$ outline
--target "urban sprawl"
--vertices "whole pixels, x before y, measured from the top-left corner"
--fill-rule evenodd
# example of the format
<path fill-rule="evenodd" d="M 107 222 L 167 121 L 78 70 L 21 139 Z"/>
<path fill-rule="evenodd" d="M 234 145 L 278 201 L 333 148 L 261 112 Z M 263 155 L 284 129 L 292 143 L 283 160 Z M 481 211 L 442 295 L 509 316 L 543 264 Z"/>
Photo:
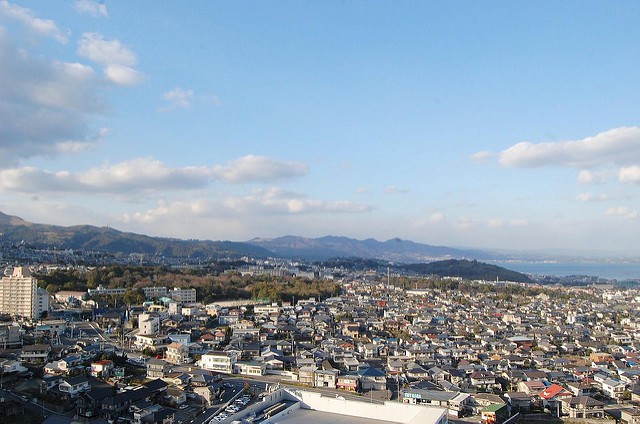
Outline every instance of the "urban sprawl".
<path fill-rule="evenodd" d="M 0 422 L 103 423 L 268 423 L 325 422 L 374 423 L 521 422 L 614 419 L 622 423 L 640 423 L 640 311 L 640 291 L 603 284 L 586 284 L 573 286 L 529 284 L 500 281 L 468 281 L 455 277 L 404 277 L 385 270 L 337 270 L 291 263 L 276 268 L 245 258 L 250 263 L 216 272 L 216 278 L 226 278 L 230 285 L 243 280 L 245 297 L 219 299 L 223 285 L 194 264 L 173 271 L 173 281 L 158 267 L 127 264 L 110 274 L 107 266 L 5 264 L 0 284 Z M 93 280 L 80 291 L 79 276 L 91 273 Z"/>

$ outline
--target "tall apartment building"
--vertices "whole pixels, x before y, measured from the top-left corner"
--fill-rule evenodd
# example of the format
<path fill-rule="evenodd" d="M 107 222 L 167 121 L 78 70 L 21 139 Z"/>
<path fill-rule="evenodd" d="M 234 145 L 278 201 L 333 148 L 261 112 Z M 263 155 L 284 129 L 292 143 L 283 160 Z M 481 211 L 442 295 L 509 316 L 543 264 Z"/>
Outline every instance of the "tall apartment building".
<path fill-rule="evenodd" d="M 11 276 L 5 276 L 0 279 L 0 313 L 34 319 L 38 318 L 39 314 L 39 302 L 36 278 L 32 277 L 28 267 L 15 267 Z"/>

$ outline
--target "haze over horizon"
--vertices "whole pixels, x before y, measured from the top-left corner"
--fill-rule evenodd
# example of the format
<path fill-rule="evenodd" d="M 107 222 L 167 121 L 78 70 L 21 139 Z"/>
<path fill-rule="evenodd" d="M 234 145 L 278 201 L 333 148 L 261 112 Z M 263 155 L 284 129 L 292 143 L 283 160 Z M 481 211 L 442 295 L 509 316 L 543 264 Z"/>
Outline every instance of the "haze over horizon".
<path fill-rule="evenodd" d="M 292 234 L 311 238 L 329 235 L 385 240 L 397 237 L 426 244 L 486 249 L 596 251 L 640 255 L 638 189 L 640 181 L 640 54 L 635 44 L 640 38 L 640 3 L 582 1 L 523 3 L 501 2 L 235 2 L 101 1 L 49 2 L 0 0 L 0 211 L 34 222 L 59 225 L 89 224 L 156 236 L 239 241 Z"/>

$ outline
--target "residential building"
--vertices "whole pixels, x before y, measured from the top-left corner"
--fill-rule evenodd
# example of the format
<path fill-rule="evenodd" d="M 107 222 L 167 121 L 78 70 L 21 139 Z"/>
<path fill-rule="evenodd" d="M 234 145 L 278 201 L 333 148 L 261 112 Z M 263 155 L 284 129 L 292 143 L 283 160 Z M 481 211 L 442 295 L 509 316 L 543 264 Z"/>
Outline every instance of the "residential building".
<path fill-rule="evenodd" d="M 152 358 L 147 361 L 146 367 L 147 365 L 147 378 L 152 379 L 160 379 L 165 377 L 169 370 L 169 365 L 165 360 L 154 358 Z"/>
<path fill-rule="evenodd" d="M 51 354 L 51 346 L 43 344 L 38 344 L 34 345 L 27 345 L 22 347 L 21 353 L 20 357 L 21 361 L 31 363 L 46 363 L 49 361 Z"/>
<path fill-rule="evenodd" d="M 15 267 L 11 275 L 0 278 L 0 313 L 14 316 L 18 316 L 30 319 L 34 319 L 38 318 L 41 305 L 38 295 L 37 280 L 31 274 L 28 267 Z"/>
<path fill-rule="evenodd" d="M 205 369 L 229 374 L 233 373 L 235 365 L 237 361 L 237 354 L 234 352 L 210 351 L 202 355 L 198 365 Z"/>
<path fill-rule="evenodd" d="M 153 314 L 140 314 L 138 317 L 138 326 L 140 335 L 155 335 L 159 333 L 160 329 L 160 316 Z"/>
<path fill-rule="evenodd" d="M 585 419 L 604 418 L 604 403 L 587 396 L 579 396 L 577 397 L 563 398 L 560 400 L 562 413 L 569 416 L 569 418 L 583 418 Z"/>
<path fill-rule="evenodd" d="M 153 286 L 149 287 L 144 287 L 141 289 L 146 299 L 155 299 L 167 296 L 167 287 L 161 286 Z"/>
<path fill-rule="evenodd" d="M 173 290 L 169 291 L 168 295 L 172 299 L 179 303 L 184 304 L 195 303 L 197 302 L 196 297 L 196 289 L 194 288 L 187 289 L 181 288 L 174 288 Z"/>
<path fill-rule="evenodd" d="M 185 345 L 181 343 L 173 342 L 167 346 L 165 357 L 166 361 L 175 364 L 182 364 L 191 362 L 191 359 L 189 355 L 189 348 Z"/>
<path fill-rule="evenodd" d="M 76 397 L 81 393 L 86 391 L 90 389 L 89 382 L 85 376 L 75 376 L 77 377 L 63 378 L 62 380 L 58 385 L 59 391 L 66 395 L 70 397 Z"/>

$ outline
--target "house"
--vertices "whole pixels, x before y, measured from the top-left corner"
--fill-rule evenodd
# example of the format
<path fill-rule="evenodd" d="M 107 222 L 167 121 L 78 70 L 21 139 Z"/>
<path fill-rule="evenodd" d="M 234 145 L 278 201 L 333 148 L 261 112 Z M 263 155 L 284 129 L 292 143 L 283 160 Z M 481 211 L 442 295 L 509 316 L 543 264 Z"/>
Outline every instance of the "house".
<path fill-rule="evenodd" d="M 173 364 L 182 364 L 191 362 L 191 359 L 189 355 L 189 349 L 186 345 L 177 342 L 173 342 L 167 346 L 165 357 L 166 361 Z"/>
<path fill-rule="evenodd" d="M 198 362 L 199 366 L 205 369 L 223 373 L 231 374 L 234 372 L 234 368 L 237 361 L 237 353 L 228 351 L 210 351 L 200 357 L 202 358 Z"/>
<path fill-rule="evenodd" d="M 210 385 L 202 386 L 194 387 L 193 392 L 202 399 L 203 399 L 207 406 L 211 406 L 215 401 L 222 390 Z"/>
<path fill-rule="evenodd" d="M 359 370 L 355 373 L 360 377 L 360 382 L 362 390 L 386 390 L 386 376 L 385 372 L 379 369 L 372 367 L 367 367 Z"/>
<path fill-rule="evenodd" d="M 470 377 L 471 385 L 480 388 L 487 389 L 496 385 L 495 375 L 490 371 L 479 370 L 473 372 Z"/>
<path fill-rule="evenodd" d="M 108 360 L 102 360 L 91 363 L 90 375 L 94 377 L 101 378 L 106 378 L 112 375 L 114 370 L 114 365 L 112 361 Z"/>
<path fill-rule="evenodd" d="M 620 380 L 608 378 L 601 382 L 602 390 L 604 395 L 619 402 L 622 400 L 626 388 L 626 384 Z"/>
<path fill-rule="evenodd" d="M 511 407 L 512 411 L 526 412 L 531 409 L 532 403 L 531 396 L 523 392 L 509 392 L 504 395 L 508 402 Z"/>
<path fill-rule="evenodd" d="M 518 383 L 517 388 L 517 392 L 522 392 L 526 394 L 531 396 L 536 395 L 536 396 L 546 388 L 546 385 L 542 381 L 538 380 L 534 380 L 530 381 L 522 381 Z"/>
<path fill-rule="evenodd" d="M 147 378 L 152 379 L 160 379 L 164 378 L 167 373 L 168 373 L 170 368 L 168 363 L 164 360 L 155 358 L 152 358 L 148 360 L 146 365 L 147 369 Z"/>
<path fill-rule="evenodd" d="M 579 396 L 577 397 L 564 398 L 560 399 L 562 413 L 569 416 L 571 418 L 584 418 L 588 419 L 597 418 L 604 418 L 604 403 L 596 400 L 588 396 Z"/>
<path fill-rule="evenodd" d="M 76 376 L 78 377 L 63 378 L 58 385 L 58 390 L 69 397 L 77 397 L 81 393 L 86 391 L 90 389 L 89 382 L 85 376 Z"/>
<path fill-rule="evenodd" d="M 235 364 L 235 372 L 244 375 L 252 376 L 253 375 L 266 375 L 267 365 L 263 362 L 252 361 L 244 362 L 240 362 L 240 361 Z"/>
<path fill-rule="evenodd" d="M 359 376 L 355 375 L 343 375 L 337 377 L 336 387 L 339 389 L 352 392 L 356 392 L 360 391 L 360 380 Z"/>
<path fill-rule="evenodd" d="M 176 405 L 180 405 L 186 402 L 187 400 L 186 392 L 180 388 L 174 387 L 167 388 L 165 398 L 169 400 L 169 402 Z"/>
<path fill-rule="evenodd" d="M 620 420 L 621 424 L 640 424 L 640 409 L 636 408 L 626 408 L 621 410 L 621 415 Z"/>
<path fill-rule="evenodd" d="M 337 386 L 338 371 L 331 369 L 332 370 L 326 369 L 319 369 L 314 372 L 314 387 L 336 388 Z"/>
<path fill-rule="evenodd" d="M 51 346 L 43 344 L 37 344 L 35 345 L 26 345 L 22 347 L 20 358 L 22 362 L 33 363 L 46 363 L 50 360 L 51 352 Z"/>
<path fill-rule="evenodd" d="M 547 407 L 552 413 L 558 414 L 560 410 L 560 401 L 563 399 L 568 399 L 574 396 L 572 393 L 563 387 L 557 384 L 552 384 L 552 385 L 544 389 L 539 395 L 543 402 L 543 406 Z"/>
<path fill-rule="evenodd" d="M 504 422 L 509 416 L 508 408 L 506 404 L 492 404 L 485 407 L 481 412 L 481 422 L 484 424 L 500 424 Z"/>
<path fill-rule="evenodd" d="M 298 376 L 298 380 L 300 384 L 309 386 L 313 387 L 314 381 L 314 371 L 318 368 L 315 366 L 304 366 L 299 369 Z"/>

